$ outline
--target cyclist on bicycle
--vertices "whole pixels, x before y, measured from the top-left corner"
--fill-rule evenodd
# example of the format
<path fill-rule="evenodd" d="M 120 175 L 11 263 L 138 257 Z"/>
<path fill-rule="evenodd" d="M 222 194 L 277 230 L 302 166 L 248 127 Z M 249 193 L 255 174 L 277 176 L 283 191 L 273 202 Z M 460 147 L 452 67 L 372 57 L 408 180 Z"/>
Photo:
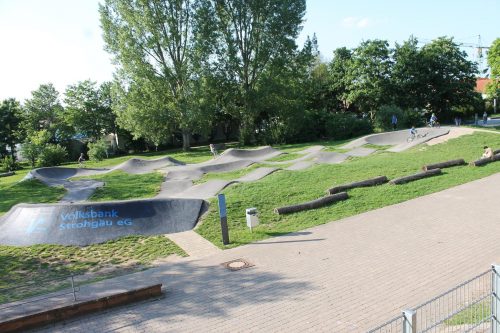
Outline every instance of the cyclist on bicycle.
<path fill-rule="evenodd" d="M 418 133 L 417 131 L 415 127 L 416 126 L 412 126 L 410 130 L 410 135 L 413 139 L 417 134 Z"/>
<path fill-rule="evenodd" d="M 429 120 L 430 127 L 434 127 L 435 126 L 437 122 L 437 118 L 435 114 L 436 113 L 432 113 L 431 117 L 430 118 L 430 122 Z"/>

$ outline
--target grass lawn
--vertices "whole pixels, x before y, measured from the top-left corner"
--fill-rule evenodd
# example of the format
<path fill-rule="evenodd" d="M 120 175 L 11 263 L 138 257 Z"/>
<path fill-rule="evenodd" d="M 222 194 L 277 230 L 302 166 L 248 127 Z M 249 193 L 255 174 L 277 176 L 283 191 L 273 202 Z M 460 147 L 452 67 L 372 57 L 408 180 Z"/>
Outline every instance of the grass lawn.
<path fill-rule="evenodd" d="M 23 179 L 29 171 L 29 169 L 23 169 L 21 170 L 17 170 L 15 175 L 7 177 L 0 178 L 0 216 L 6 213 L 13 205 L 20 203 L 49 203 L 58 201 L 66 192 L 63 188 L 49 187 L 37 180 L 31 180 L 23 182 L 18 182 Z"/>
<path fill-rule="evenodd" d="M 59 278 L 74 274 L 95 273 L 87 277 L 91 280 L 104 274 L 108 277 L 122 273 L 143 269 L 153 263 L 155 259 L 175 254 L 182 256 L 186 256 L 185 252 L 164 236 L 127 236 L 119 239 L 85 247 L 54 245 L 38 245 L 26 247 L 0 246 L 0 303 L 11 300 L 30 296 L 29 291 L 26 295 L 16 290 L 9 290 L 15 286 L 24 284 L 29 281 L 35 283 L 38 292 L 56 289 L 51 283 L 37 283 L 37 281 Z M 47 289 L 41 289 L 41 284 Z"/>
<path fill-rule="evenodd" d="M 491 312 L 491 301 L 488 297 L 487 299 L 471 306 L 464 310 L 458 313 L 449 319 L 445 321 L 445 324 L 449 326 L 461 325 L 474 324 L 484 321 L 490 316 Z"/>
<path fill-rule="evenodd" d="M 63 188 L 58 188 L 50 187 L 36 180 L 19 183 L 31 169 L 26 167 L 20 170 L 17 170 L 15 175 L 7 177 L 0 178 L 0 216 L 4 214 L 14 205 L 20 203 L 47 203 L 56 202 L 63 197 L 66 192 Z M 153 173 L 146 175 L 129 175 L 125 173 L 113 172 L 105 175 L 86 177 L 92 179 L 98 179 L 106 182 L 105 188 L 97 190 L 91 199 L 96 201 L 115 200 L 123 200 L 135 198 L 146 198 L 154 196 L 159 191 L 160 185 L 163 179 L 161 175 L 157 173 Z M 157 159 L 165 156 L 169 156 L 186 163 L 198 163 L 206 161 L 213 158 L 208 146 L 193 147 L 189 152 L 184 152 L 179 149 L 157 152 L 152 152 L 134 155 L 114 157 L 100 161 L 85 161 L 85 167 L 92 168 L 112 167 L 135 157 L 145 159 Z M 78 167 L 78 163 L 68 163 L 63 167 Z"/>
<path fill-rule="evenodd" d="M 387 185 L 349 190 L 350 199 L 324 208 L 280 216 L 273 212 L 273 208 L 312 200 L 325 195 L 325 191 L 332 186 L 370 178 L 384 174 L 390 179 L 418 172 L 424 164 L 440 162 L 463 157 L 468 162 L 481 157 L 483 145 L 488 145 L 496 149 L 500 148 L 500 135 L 489 133 L 479 132 L 473 135 L 463 136 L 435 146 L 417 146 L 410 150 L 399 153 L 382 152 L 366 157 L 353 159 L 337 165 L 317 165 L 302 171 L 283 171 L 269 175 L 260 181 L 232 186 L 224 190 L 228 208 L 227 212 L 231 243 L 228 247 L 233 247 L 273 236 L 300 230 L 389 205 L 394 204 L 435 192 L 500 172 L 500 162 L 495 162 L 482 167 L 461 166 L 443 170 L 443 175 L 417 181 L 404 185 Z M 217 211 L 216 199 L 212 199 L 210 209 L 197 229 L 198 233 L 218 246 L 223 247 L 220 237 L 219 217 Z M 258 207 L 261 223 L 251 234 L 245 223 L 245 210 L 249 207 Z"/>
<path fill-rule="evenodd" d="M 92 179 L 105 182 L 105 186 L 96 190 L 89 200 L 90 201 L 99 201 L 122 200 L 145 198 L 150 198 L 155 196 L 159 192 L 164 176 L 158 172 L 155 172 L 143 174 L 129 174 L 120 170 L 116 170 L 106 174 L 83 177 L 79 177 L 79 179 Z"/>

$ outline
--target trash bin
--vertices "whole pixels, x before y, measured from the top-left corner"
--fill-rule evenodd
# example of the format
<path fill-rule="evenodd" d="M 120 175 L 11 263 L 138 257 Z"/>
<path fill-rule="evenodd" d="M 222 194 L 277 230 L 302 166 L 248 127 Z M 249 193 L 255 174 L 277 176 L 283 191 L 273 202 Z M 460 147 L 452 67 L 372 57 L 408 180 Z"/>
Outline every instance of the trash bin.
<path fill-rule="evenodd" d="M 251 229 L 259 224 L 259 220 L 257 210 L 256 208 L 249 208 L 247 209 L 246 210 L 246 218 L 247 226 Z"/>

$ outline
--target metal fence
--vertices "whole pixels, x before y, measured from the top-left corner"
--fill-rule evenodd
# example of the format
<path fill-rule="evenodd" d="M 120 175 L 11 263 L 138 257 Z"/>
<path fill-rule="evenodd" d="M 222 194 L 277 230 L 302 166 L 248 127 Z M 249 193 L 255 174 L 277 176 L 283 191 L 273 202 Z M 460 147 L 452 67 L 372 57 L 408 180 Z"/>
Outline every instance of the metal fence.
<path fill-rule="evenodd" d="M 369 331 L 369 333 L 447 333 L 470 332 L 482 333 L 487 332 L 500 333 L 500 322 L 496 319 L 500 317 L 500 273 L 500 266 L 493 265 L 491 269 L 476 276 L 437 296 L 411 309 L 403 311 L 401 315 Z"/>
<path fill-rule="evenodd" d="M 401 315 L 388 321 L 369 331 L 369 333 L 402 333 L 405 322 L 405 316 L 406 315 L 402 314 Z"/>
<path fill-rule="evenodd" d="M 72 295 L 74 301 L 77 301 L 77 294 L 80 290 L 80 288 L 75 281 L 75 276 L 71 275 L 57 278 L 45 279 L 39 279 L 14 286 L 0 288 L 0 311 L 10 308 L 21 306 L 31 303 L 40 302 L 44 300 L 68 295 Z"/>

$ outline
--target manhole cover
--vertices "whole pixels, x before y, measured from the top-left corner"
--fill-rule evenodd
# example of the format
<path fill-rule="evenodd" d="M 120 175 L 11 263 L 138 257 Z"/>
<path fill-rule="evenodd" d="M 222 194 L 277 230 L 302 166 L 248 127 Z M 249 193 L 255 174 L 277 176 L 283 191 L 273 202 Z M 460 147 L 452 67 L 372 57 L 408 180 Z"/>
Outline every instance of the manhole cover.
<path fill-rule="evenodd" d="M 231 261 L 220 264 L 231 271 L 235 271 L 250 267 L 254 266 L 254 265 L 247 261 L 243 259 L 236 259 Z"/>

